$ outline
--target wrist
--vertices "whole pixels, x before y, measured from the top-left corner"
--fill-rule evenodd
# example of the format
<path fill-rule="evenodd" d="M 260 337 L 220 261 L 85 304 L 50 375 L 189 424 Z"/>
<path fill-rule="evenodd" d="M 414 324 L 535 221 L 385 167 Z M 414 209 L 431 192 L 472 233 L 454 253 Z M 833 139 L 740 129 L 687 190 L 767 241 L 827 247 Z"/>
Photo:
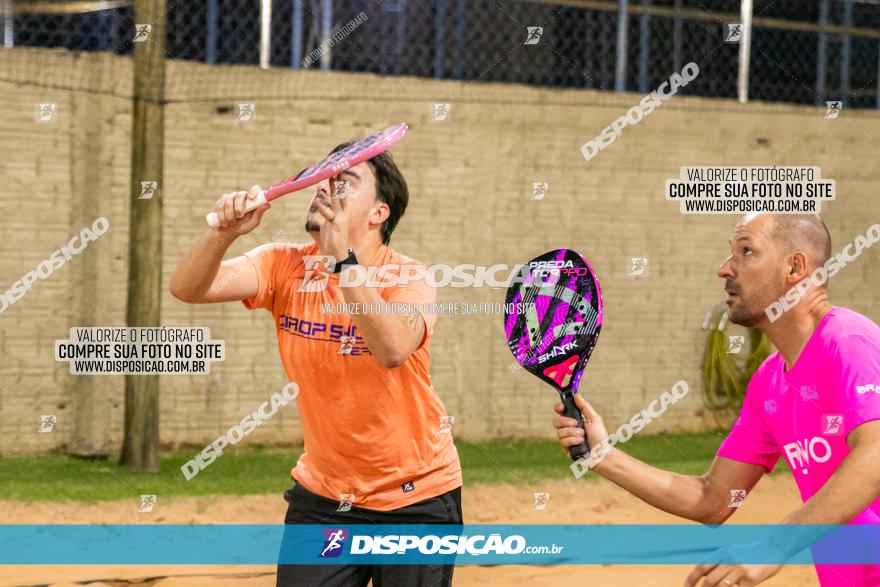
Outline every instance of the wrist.
<path fill-rule="evenodd" d="M 590 454 L 592 458 L 592 462 L 591 469 L 602 476 L 613 466 L 613 461 L 616 457 L 616 451 L 613 445 L 608 442 L 608 437 L 592 447 Z"/>
<path fill-rule="evenodd" d="M 341 273 L 346 268 L 358 265 L 359 262 L 352 248 L 350 248 L 341 256 L 335 256 L 336 262 L 333 271 L 335 273 Z"/>
<path fill-rule="evenodd" d="M 205 238 L 211 243 L 217 246 L 228 247 L 238 238 L 238 235 L 231 231 L 217 227 L 217 228 L 212 227 L 208 229 Z"/>
<path fill-rule="evenodd" d="M 328 255 L 333 258 L 334 262 L 338 265 L 344 260 L 345 260 L 349 253 L 350 247 L 346 245 L 347 246 L 341 247 L 337 247 L 324 249 L 320 250 L 320 254 L 324 254 Z"/>

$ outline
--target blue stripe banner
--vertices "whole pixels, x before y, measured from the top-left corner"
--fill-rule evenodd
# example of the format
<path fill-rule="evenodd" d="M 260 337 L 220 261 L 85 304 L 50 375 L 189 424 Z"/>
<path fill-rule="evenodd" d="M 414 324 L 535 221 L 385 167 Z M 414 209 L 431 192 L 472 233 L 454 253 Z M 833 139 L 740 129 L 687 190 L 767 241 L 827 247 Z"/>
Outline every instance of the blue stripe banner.
<path fill-rule="evenodd" d="M 319 525 L 133 525 L 0 525 L 0 564 L 277 564 L 519 564 L 691 564 L 714 563 L 749 564 L 880 564 L 880 525 L 811 526 L 775 525 L 364 525 L 333 526 Z"/>

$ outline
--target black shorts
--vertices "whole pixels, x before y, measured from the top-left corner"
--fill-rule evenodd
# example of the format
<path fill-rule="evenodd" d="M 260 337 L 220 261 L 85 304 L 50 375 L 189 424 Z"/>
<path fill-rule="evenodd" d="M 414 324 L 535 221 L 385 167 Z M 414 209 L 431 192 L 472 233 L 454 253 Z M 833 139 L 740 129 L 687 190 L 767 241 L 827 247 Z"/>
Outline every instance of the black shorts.
<path fill-rule="evenodd" d="M 461 495 L 460 487 L 438 496 L 392 511 L 379 511 L 352 506 L 348 512 L 338 512 L 339 503 L 308 491 L 296 482 L 293 488 L 285 492 L 284 497 L 289 504 L 284 524 L 313 524 L 342 525 L 365 524 L 462 524 Z M 278 565 L 276 587 L 364 587 L 372 581 L 373 587 L 451 587 L 454 565 Z"/>

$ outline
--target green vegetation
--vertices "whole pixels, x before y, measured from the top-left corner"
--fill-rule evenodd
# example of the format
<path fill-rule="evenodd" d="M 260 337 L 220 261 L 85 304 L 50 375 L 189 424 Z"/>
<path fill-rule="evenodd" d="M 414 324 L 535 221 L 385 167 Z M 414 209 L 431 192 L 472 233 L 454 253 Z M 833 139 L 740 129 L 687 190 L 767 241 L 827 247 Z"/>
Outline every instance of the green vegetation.
<path fill-rule="evenodd" d="M 530 485 L 546 479 L 562 479 L 572 476 L 568 461 L 555 441 L 511 441 L 484 443 L 457 443 L 466 484 L 495 483 L 525 484 Z M 700 474 L 705 472 L 724 436 L 718 431 L 704 433 L 666 434 L 633 437 L 624 447 L 627 453 L 660 468 L 691 474 Z M 589 475 L 584 479 L 595 479 L 595 475 Z"/>
<path fill-rule="evenodd" d="M 704 353 L 703 386 L 704 401 L 719 426 L 728 425 L 739 415 L 748 384 L 752 376 L 771 352 L 771 342 L 760 330 L 752 328 L 743 329 L 743 348 L 738 348 L 728 336 L 727 327 L 729 322 L 724 304 L 720 304 L 713 309 L 704 325 L 704 329 L 709 329 Z"/>
<path fill-rule="evenodd" d="M 180 472 L 180 466 L 194 455 L 195 449 L 163 455 L 159 475 L 135 473 L 118 466 L 115 461 L 83 459 L 66 455 L 52 455 L 17 458 L 0 458 L 0 499 L 35 501 L 96 501 L 130 498 L 143 494 L 155 494 L 165 497 L 180 496 L 270 494 L 281 494 L 289 485 L 289 473 L 302 449 L 257 448 L 229 450 L 188 483 Z M 555 441 L 502 441 L 475 443 L 457 442 L 466 484 L 505 483 L 531 485 L 546 479 L 563 479 L 571 476 L 567 461 Z M 685 473 L 698 474 L 704 472 L 724 436 L 720 432 L 637 436 L 625 445 L 627 452 L 656 466 Z M 583 482 L 595 477 L 590 474 Z"/>

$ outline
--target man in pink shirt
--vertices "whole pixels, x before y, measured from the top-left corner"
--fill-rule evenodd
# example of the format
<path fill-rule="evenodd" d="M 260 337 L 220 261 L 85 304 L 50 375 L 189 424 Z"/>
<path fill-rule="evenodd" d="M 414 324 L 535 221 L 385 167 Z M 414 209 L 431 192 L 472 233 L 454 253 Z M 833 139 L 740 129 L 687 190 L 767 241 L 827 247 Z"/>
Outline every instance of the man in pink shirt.
<path fill-rule="evenodd" d="M 825 284 L 811 286 L 797 304 L 784 312 L 766 310 L 777 300 L 828 262 L 834 263 L 828 230 L 818 216 L 749 214 L 738 223 L 730 240 L 731 253 L 716 272 L 725 282 L 729 318 L 733 323 L 761 329 L 778 349 L 760 367 L 750 381 L 739 419 L 721 446 L 707 473 L 699 477 L 662 471 L 614 449 L 596 461 L 591 469 L 652 505 L 670 513 L 707 524 L 721 524 L 735 512 L 730 492 L 749 491 L 783 457 L 791 469 L 805 503 L 780 520 L 779 524 L 880 524 L 880 328 L 864 315 L 830 304 Z M 705 578 L 704 586 L 751 587 L 778 573 L 782 564 L 698 565 L 684 582 L 689 587 Z M 554 423 L 563 448 L 583 443 L 584 431 L 592 444 L 608 436 L 601 418 L 579 394 L 575 396 L 585 419 L 584 430 L 572 419 L 562 417 L 562 404 L 557 405 Z M 880 565 L 816 565 L 822 587 L 856 587 L 880 585 Z"/>

